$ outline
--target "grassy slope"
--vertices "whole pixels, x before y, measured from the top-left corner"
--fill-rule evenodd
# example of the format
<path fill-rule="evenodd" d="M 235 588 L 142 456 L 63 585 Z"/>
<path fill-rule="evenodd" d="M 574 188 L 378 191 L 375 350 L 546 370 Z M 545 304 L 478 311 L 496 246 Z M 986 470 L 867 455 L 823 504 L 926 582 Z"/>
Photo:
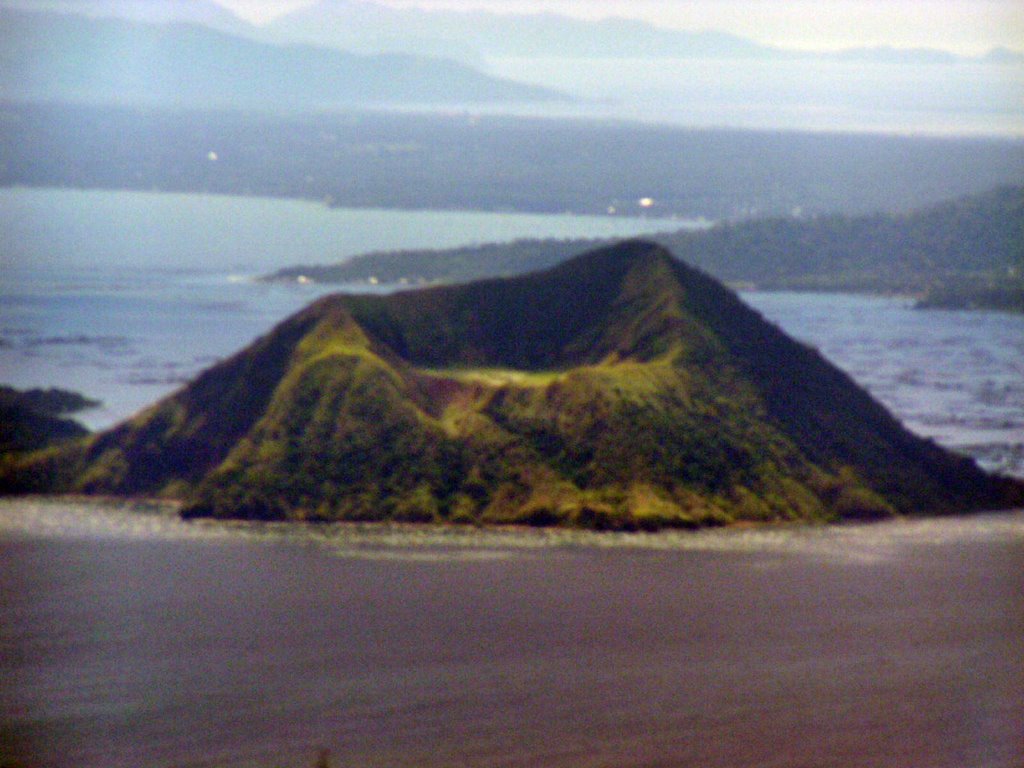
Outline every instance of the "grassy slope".
<path fill-rule="evenodd" d="M 601 527 L 650 527 L 746 520 L 868 518 L 900 511 L 950 512 L 1012 503 L 1021 489 L 989 479 L 973 465 L 911 435 L 849 379 L 809 349 L 791 341 L 715 282 L 650 244 L 629 243 L 594 252 L 542 274 L 380 297 L 335 296 L 322 299 L 244 351 L 129 423 L 71 449 L 39 455 L 16 469 L 12 489 L 177 495 L 189 499 L 191 514 L 264 518 L 434 520 L 563 523 Z"/>

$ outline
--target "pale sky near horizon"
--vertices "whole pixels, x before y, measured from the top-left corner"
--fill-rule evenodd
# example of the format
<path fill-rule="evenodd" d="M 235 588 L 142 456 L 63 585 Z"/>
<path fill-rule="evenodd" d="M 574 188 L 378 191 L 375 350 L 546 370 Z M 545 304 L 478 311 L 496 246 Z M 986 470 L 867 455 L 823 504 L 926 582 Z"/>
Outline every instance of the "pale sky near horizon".
<path fill-rule="evenodd" d="M 1019 0 L 379 0 L 390 5 L 464 9 L 483 8 L 498 11 L 535 12 L 547 11 L 588 18 L 615 16 L 639 18 L 664 26 L 685 29 L 719 29 L 767 43 L 788 47 L 826 49 L 868 45 L 921 46 L 941 48 L 967 54 L 983 52 L 998 45 L 1024 50 L 1024 3 Z M 244 18 L 259 23 L 296 8 L 311 5 L 317 0 L 215 0 Z"/>

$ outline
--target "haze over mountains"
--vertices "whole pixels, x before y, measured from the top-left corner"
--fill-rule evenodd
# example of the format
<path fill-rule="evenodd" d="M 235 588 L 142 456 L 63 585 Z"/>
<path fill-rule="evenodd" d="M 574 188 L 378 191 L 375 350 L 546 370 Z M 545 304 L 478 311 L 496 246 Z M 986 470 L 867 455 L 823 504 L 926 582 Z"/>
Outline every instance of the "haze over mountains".
<path fill-rule="evenodd" d="M 253 26 L 213 0 L 1 0 L 0 6 L 24 11 L 55 12 L 99 18 L 116 18 L 153 24 L 180 23 L 195 24 L 234 34 L 251 34 Z"/>
<path fill-rule="evenodd" d="M 494 57 L 557 56 L 561 57 L 678 56 L 753 57 L 769 55 L 773 50 L 735 35 L 713 31 L 685 32 L 662 29 L 640 21 L 613 18 L 599 21 L 587 21 L 554 14 L 499 14 L 476 10 L 428 10 L 417 8 L 396 8 L 374 3 L 349 0 L 326 0 L 312 6 L 300 9 L 272 21 L 262 30 L 273 39 L 284 41 L 311 41 L 322 45 L 355 50 L 376 51 L 395 50 L 434 53 L 443 51 L 479 62 Z"/>
<path fill-rule="evenodd" d="M 554 91 L 490 77 L 454 61 L 399 54 L 368 56 L 302 46 L 275 46 L 190 23 L 159 24 L 58 13 L 42 13 L 4 9 L 0 11 L 0 63 L 0 100 L 81 103 L 188 108 L 231 108 L 279 110 L 394 104 L 454 104 L 561 99 Z M 211 18 L 210 14 L 193 12 L 192 17 Z"/>
<path fill-rule="evenodd" d="M 364 0 L 322 0 L 271 21 L 264 29 L 273 39 L 310 42 L 347 49 L 373 51 L 397 50 L 469 56 L 472 60 L 506 57 L 681 57 L 779 60 L 812 57 L 894 62 L 953 62 L 963 59 L 949 52 L 928 48 L 898 49 L 886 46 L 857 48 L 837 53 L 798 51 L 764 45 L 738 35 L 712 30 L 687 31 L 663 28 L 643 21 L 614 17 L 598 20 L 585 20 L 552 13 L 516 14 L 468 10 L 396 8 Z M 986 56 L 1000 59 L 1019 54 L 998 48 Z"/>
<path fill-rule="evenodd" d="M 313 44 L 364 53 L 401 52 L 462 59 L 478 63 L 494 57 L 684 57 L 780 60 L 814 57 L 851 61 L 899 63 L 941 62 L 950 63 L 967 60 L 1022 61 L 1024 54 L 997 45 L 980 57 L 964 57 L 936 48 L 898 48 L 887 45 L 855 47 L 836 52 L 788 49 L 760 43 L 747 37 L 711 29 L 689 30 L 672 29 L 639 20 L 618 17 L 590 20 L 554 13 L 495 13 L 476 9 L 456 10 L 390 6 L 368 0 L 326 0 L 286 13 L 261 26 L 251 24 L 212 0 L 1 0 L 0 5 L 25 10 L 47 11 L 125 19 L 150 23 L 184 22 L 203 25 L 223 31 L 278 42 Z"/>
<path fill-rule="evenodd" d="M 204 67 L 183 64 L 183 91 L 174 102 L 166 96 L 174 78 L 157 76 L 149 103 L 272 109 L 275 98 L 283 108 L 335 108 L 359 103 L 417 109 L 456 106 L 507 113 L 668 123 L 687 126 L 1021 136 L 1024 123 L 1017 106 L 1024 83 L 1024 53 L 997 46 L 968 57 L 937 48 L 904 48 L 874 44 L 837 51 L 788 48 L 763 44 L 752 38 L 713 29 L 679 30 L 630 19 L 585 20 L 558 14 L 509 14 L 392 7 L 368 0 L 326 0 L 255 27 L 206 0 L 45 0 L 39 5 L 23 0 L 0 0 L 0 6 L 54 10 L 100 20 L 115 18 L 166 25 L 172 20 L 232 34 L 236 39 L 224 52 L 205 51 Z M 46 99 L 46 75 L 61 98 L 84 89 L 80 80 L 59 70 L 61 57 L 44 53 L 35 64 L 19 62 L 17 50 L 1 98 Z M 326 66 L 327 50 L 346 55 L 402 54 L 415 56 L 414 63 L 379 60 L 351 73 L 352 59 Z M 509 85 L 480 80 L 484 74 L 572 96 L 572 101 L 551 100 L 551 93 L 508 91 Z M 95 79 L 110 81 L 98 98 L 108 100 L 114 82 L 134 98 L 145 86 L 97 70 Z M 266 49 L 239 50 L 241 39 L 280 46 L 319 46 L 317 53 Z M 256 98 L 250 93 L 265 67 L 274 98 Z M 277 88 L 278 81 L 294 82 L 294 68 L 301 63 L 307 73 L 297 87 Z M 233 80 L 239 91 L 232 103 L 222 96 Z M 192 95 L 188 83 L 201 75 L 211 80 L 209 89 L 200 77 Z M 454 86 L 447 92 L 436 83 L 441 76 Z M 454 60 L 475 71 L 454 71 Z M 177 43 L 178 49 L 190 55 L 189 43 Z M 26 85 L 16 81 L 38 69 Z M 406 87 L 384 87 L 400 79 Z M 138 78 L 145 64 L 131 67 Z M 209 92 L 205 103 L 190 102 Z M 320 91 L 309 84 L 322 79 Z"/>

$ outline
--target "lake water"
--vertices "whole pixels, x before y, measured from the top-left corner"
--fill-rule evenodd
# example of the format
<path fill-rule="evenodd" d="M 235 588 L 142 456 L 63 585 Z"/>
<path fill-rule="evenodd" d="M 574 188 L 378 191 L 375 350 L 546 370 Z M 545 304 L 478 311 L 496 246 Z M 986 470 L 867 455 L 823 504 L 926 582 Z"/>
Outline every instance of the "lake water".
<path fill-rule="evenodd" d="M 626 236 L 661 231 L 673 225 L 672 219 L 453 211 L 401 211 L 374 209 L 339 209 L 312 202 L 208 195 L 15 188 L 0 190 L 0 265 L 5 281 L 13 276 L 21 280 L 40 275 L 52 279 L 51 270 L 113 268 L 131 282 L 149 276 L 136 274 L 139 269 L 173 272 L 183 270 L 220 274 L 257 275 L 300 263 L 332 263 L 363 252 L 418 248 L 441 248 L 535 237 L 565 238 Z"/>
<path fill-rule="evenodd" d="M 59 501 L 0 502 L 0 764 L 57 768 L 310 768 L 320 747 L 332 750 L 334 767 L 393 768 L 505 767 L 570 768 L 635 765 L 766 766 L 872 765 L 876 768 L 1019 768 L 1024 756 L 1024 513 L 840 527 L 798 527 L 674 534 L 508 533 L 433 528 L 185 523 L 166 511 Z"/>

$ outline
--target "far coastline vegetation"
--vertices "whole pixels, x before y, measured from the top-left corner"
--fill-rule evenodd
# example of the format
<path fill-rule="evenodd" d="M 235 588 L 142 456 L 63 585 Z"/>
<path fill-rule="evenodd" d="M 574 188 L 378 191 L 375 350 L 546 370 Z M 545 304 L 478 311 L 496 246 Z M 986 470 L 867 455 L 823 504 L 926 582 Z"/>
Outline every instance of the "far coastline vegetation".
<path fill-rule="evenodd" d="M 1024 311 L 1024 187 L 1008 186 L 904 214 L 876 214 L 860 216 L 824 215 L 806 218 L 783 217 L 723 223 L 706 230 L 680 230 L 650 237 L 684 260 L 736 288 L 896 294 L 918 298 L 920 307 Z M 420 284 L 463 282 L 493 276 L 507 276 L 547 268 L 603 243 L 593 240 L 524 240 L 443 250 L 415 250 L 365 254 L 338 264 L 290 266 L 263 278 L 272 281 L 312 281 L 326 283 L 379 283 Z"/>

